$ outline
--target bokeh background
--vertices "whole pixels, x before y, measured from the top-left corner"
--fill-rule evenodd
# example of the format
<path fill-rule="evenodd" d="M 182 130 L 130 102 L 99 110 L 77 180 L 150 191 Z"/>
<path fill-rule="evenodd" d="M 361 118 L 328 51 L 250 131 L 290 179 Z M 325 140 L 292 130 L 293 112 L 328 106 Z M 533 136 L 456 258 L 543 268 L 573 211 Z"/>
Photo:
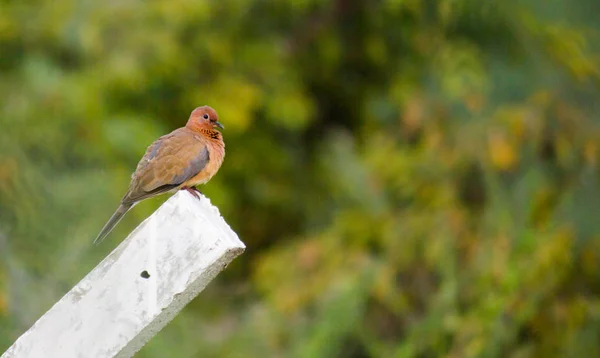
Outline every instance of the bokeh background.
<path fill-rule="evenodd" d="M 217 0 L 104 0 L 5 1 L 0 2 L 0 352 L 5 349 L 167 198 L 163 197 L 139 204 L 100 247 L 90 245 L 128 187 L 129 176 L 148 145 L 158 137 L 184 124 L 193 107 L 207 104 L 216 108 L 224 125 L 227 156 L 220 173 L 202 189 L 249 248 L 137 356 L 147 357 L 600 357 L 600 2 L 592 0 L 307 0 L 301 1 Z"/>

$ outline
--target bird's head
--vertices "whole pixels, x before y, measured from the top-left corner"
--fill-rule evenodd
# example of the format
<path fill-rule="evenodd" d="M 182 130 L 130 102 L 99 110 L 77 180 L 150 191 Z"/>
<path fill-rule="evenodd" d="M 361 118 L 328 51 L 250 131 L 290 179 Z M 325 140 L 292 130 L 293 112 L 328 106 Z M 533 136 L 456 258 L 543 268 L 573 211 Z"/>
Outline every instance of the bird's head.
<path fill-rule="evenodd" d="M 218 121 L 218 117 L 217 113 L 214 109 L 209 106 L 203 106 L 197 108 L 193 110 L 186 125 L 187 127 L 195 129 L 205 129 L 212 130 L 216 128 L 224 129 L 224 126 Z"/>

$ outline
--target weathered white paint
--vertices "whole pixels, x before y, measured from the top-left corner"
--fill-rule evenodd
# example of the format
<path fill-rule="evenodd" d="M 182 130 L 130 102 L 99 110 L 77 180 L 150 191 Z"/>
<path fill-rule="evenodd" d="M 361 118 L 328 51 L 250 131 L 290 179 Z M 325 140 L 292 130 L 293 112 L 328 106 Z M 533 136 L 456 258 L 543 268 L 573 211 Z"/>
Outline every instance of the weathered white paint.
<path fill-rule="evenodd" d="M 246 248 L 217 211 L 203 195 L 200 201 L 185 191 L 179 191 L 137 228 L 116 249 L 45 314 L 4 353 L 1 358 L 13 358 L 130 357 L 161 329 L 222 270 Z M 150 276 L 146 279 L 140 275 L 145 270 Z"/>

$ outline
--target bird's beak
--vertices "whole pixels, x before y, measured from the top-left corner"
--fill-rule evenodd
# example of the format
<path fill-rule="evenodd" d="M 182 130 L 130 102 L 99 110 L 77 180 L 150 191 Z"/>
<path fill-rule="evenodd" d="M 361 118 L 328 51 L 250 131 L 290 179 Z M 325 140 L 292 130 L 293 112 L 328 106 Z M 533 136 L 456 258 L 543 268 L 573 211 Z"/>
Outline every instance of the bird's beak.
<path fill-rule="evenodd" d="M 221 129 L 225 129 L 224 128 L 223 124 L 217 121 L 217 122 L 214 123 L 214 127 L 215 126 Z"/>

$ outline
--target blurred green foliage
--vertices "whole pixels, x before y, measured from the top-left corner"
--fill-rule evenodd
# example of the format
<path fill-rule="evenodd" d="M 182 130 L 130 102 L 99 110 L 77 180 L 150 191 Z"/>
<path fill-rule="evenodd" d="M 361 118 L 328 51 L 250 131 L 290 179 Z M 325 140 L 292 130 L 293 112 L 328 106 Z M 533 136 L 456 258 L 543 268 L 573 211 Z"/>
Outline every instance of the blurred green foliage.
<path fill-rule="evenodd" d="M 588 0 L 445 0 L 165 1 L 32 0 L 0 1 L 0 352 L 5 349 L 166 198 L 157 199 L 137 206 L 103 245 L 91 248 L 90 243 L 115 208 L 142 153 L 155 138 L 184 124 L 193 107 L 206 104 L 215 107 L 226 127 L 227 158 L 220 172 L 203 190 L 249 247 L 221 276 L 138 354 L 142 357 L 600 357 L 600 90 L 599 2 Z"/>

